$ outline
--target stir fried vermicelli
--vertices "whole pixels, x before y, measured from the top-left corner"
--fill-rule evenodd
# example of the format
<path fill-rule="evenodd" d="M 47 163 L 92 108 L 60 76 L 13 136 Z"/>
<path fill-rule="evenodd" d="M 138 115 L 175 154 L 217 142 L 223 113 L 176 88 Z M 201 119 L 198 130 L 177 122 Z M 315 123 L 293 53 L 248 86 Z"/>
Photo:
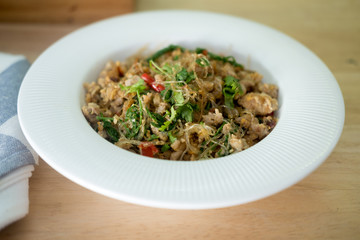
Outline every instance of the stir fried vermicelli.
<path fill-rule="evenodd" d="M 82 111 L 90 124 L 102 137 L 124 149 L 150 157 L 175 160 L 193 160 L 213 158 L 224 156 L 241 151 L 257 143 L 269 134 L 276 124 L 277 120 L 274 116 L 274 111 L 278 110 L 278 89 L 276 85 L 261 83 L 262 77 L 258 72 L 247 70 L 231 56 L 221 56 L 200 48 L 192 51 L 175 45 L 171 45 L 146 58 L 135 58 L 122 62 L 108 62 L 96 81 L 84 84 L 86 92 L 86 105 L 82 107 Z"/>

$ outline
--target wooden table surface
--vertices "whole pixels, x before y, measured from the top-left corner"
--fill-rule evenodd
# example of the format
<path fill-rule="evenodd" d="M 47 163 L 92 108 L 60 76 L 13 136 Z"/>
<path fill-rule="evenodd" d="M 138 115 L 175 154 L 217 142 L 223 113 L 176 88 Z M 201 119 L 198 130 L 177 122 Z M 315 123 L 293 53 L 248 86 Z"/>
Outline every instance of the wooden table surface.
<path fill-rule="evenodd" d="M 282 0 L 274 1 L 259 0 L 250 2 L 234 1 L 191 1 L 185 0 L 176 3 L 169 1 L 143 1 L 137 1 L 136 10 L 143 10 L 169 8 L 184 8 L 210 10 L 243 17 L 260 22 L 277 29 L 293 37 L 305 45 L 320 57 L 328 66 L 335 76 L 341 88 L 345 100 L 346 112 L 345 126 L 339 142 L 330 156 L 317 170 L 297 184 L 273 196 L 247 204 L 223 209 L 192 211 L 157 209 L 130 204 L 105 197 L 88 190 L 70 181 L 55 171 L 41 160 L 30 180 L 30 212 L 27 217 L 9 226 L 0 232 L 0 239 L 172 239 L 360 239 L 360 76 L 360 1 L 286 1 Z M 21 24 L 0 23 L 0 51 L 23 54 L 32 61 L 54 41 L 81 26 L 77 25 Z"/>

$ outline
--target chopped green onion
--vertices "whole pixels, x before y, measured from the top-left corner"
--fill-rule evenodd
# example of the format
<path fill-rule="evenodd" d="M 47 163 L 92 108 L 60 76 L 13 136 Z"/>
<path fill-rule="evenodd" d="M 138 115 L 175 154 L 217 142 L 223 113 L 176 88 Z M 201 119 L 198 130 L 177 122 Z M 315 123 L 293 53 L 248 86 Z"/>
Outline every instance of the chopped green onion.
<path fill-rule="evenodd" d="M 240 64 L 236 62 L 235 58 L 233 56 L 229 56 L 223 57 L 210 52 L 209 53 L 206 49 L 202 48 L 196 48 L 195 52 L 199 54 L 200 53 L 204 53 L 202 52 L 207 51 L 207 53 L 207 54 L 210 58 L 210 59 L 224 62 L 225 63 L 227 62 L 236 67 L 239 67 L 243 69 L 243 65 Z"/>
<path fill-rule="evenodd" d="M 162 49 L 156 52 L 150 57 L 147 60 L 149 63 L 151 60 L 154 61 L 163 55 L 169 52 L 171 52 L 179 48 L 182 50 L 180 51 L 184 51 L 184 48 L 180 46 L 176 45 L 169 45 L 169 46 Z"/>

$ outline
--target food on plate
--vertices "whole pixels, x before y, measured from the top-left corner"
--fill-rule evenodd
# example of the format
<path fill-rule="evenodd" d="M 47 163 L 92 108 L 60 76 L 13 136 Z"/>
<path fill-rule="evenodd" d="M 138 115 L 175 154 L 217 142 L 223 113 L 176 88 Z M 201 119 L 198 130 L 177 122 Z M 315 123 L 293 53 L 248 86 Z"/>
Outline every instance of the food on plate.
<path fill-rule="evenodd" d="M 219 55 L 202 48 L 191 50 L 175 45 L 171 45 L 158 51 L 148 58 L 134 57 L 124 61 L 109 61 L 105 66 L 96 81 L 84 84 L 86 104 L 82 108 L 82 112 L 93 129 L 97 131 L 99 135 L 119 147 L 145 156 L 173 160 L 196 160 L 220 157 L 245 150 L 265 138 L 273 129 L 278 121 L 273 112 L 278 109 L 278 86 L 262 82 L 262 75 L 254 71 L 247 70 L 232 57 Z"/>

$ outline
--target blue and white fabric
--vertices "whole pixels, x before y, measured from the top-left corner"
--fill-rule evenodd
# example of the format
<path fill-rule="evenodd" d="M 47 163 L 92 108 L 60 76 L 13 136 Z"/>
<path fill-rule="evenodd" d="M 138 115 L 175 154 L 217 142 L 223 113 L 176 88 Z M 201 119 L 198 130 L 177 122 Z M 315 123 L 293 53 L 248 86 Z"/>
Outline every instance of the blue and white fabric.
<path fill-rule="evenodd" d="M 31 64 L 22 56 L 0 53 L 0 229 L 24 216 L 28 213 L 28 207 L 29 203 L 28 196 L 28 180 L 38 160 L 38 156 L 25 139 L 20 127 L 17 115 L 17 99 L 20 86 L 25 75 Z"/>

